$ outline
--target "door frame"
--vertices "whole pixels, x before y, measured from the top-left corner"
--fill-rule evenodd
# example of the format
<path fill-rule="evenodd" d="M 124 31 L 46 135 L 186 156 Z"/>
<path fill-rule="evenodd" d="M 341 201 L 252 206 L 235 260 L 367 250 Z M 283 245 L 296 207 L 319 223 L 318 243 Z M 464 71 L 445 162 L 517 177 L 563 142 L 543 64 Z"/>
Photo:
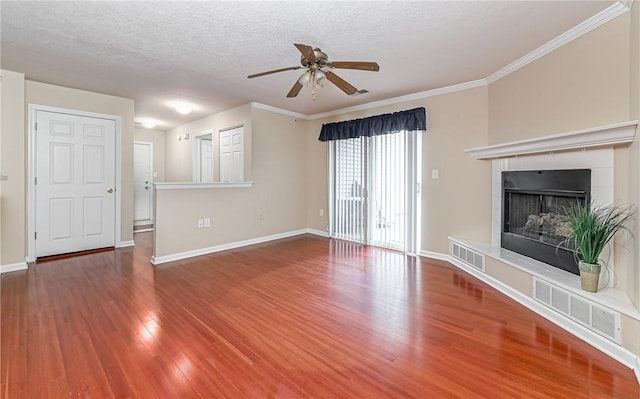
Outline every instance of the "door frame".
<path fill-rule="evenodd" d="M 153 142 L 145 141 L 134 140 L 134 146 L 137 144 L 144 145 L 148 145 L 150 153 L 149 162 L 149 166 L 150 172 L 149 181 L 150 193 L 149 197 L 150 205 L 149 203 L 150 214 L 150 218 L 148 220 L 153 222 L 154 211 L 153 206 L 153 201 L 154 193 L 153 189 L 151 189 L 154 182 L 154 175 L 153 177 L 154 169 L 154 151 Z M 135 224 L 135 186 L 134 188 L 134 226 Z M 134 186 L 135 184 L 135 175 L 134 177 Z M 133 160 L 135 165 L 135 158 L 134 160 Z"/>
<path fill-rule="evenodd" d="M 36 189 L 35 185 L 36 165 L 36 114 L 38 111 L 59 113 L 71 115 L 110 120 L 115 121 L 115 218 L 114 247 L 124 246 L 121 240 L 122 205 L 121 194 L 122 186 L 121 182 L 122 178 L 122 162 L 121 117 L 119 116 L 43 105 L 35 104 L 28 104 L 28 159 L 27 196 L 28 200 L 27 213 L 27 262 L 33 262 L 37 259 L 36 252 L 36 241 L 35 237 L 36 227 Z"/>
<path fill-rule="evenodd" d="M 200 144 L 202 140 L 200 137 L 208 134 L 212 134 L 212 156 L 216 155 L 213 152 L 215 147 L 214 142 L 214 129 L 209 129 L 192 134 L 193 139 L 192 150 L 192 181 L 195 183 L 200 183 L 201 177 L 201 159 L 200 161 L 201 153 L 200 155 L 201 148 Z M 215 156 L 214 159 L 214 164 L 213 162 L 214 169 L 212 172 L 215 182 Z"/>

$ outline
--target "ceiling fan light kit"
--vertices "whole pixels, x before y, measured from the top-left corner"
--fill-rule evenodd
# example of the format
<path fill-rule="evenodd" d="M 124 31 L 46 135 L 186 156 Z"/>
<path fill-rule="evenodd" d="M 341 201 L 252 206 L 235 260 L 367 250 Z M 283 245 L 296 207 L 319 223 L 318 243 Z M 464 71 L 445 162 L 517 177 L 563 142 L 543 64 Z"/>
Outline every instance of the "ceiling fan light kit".
<path fill-rule="evenodd" d="M 290 98 L 296 97 L 303 86 L 312 87 L 312 100 L 316 101 L 316 89 L 324 86 L 324 82 L 328 80 L 348 95 L 352 95 L 358 92 L 358 89 L 334 73 L 327 69 L 349 69 L 371 71 L 379 71 L 379 65 L 374 62 L 347 61 L 329 62 L 327 54 L 318 49 L 304 44 L 294 43 L 295 47 L 301 52 L 301 66 L 296 66 L 277 69 L 260 73 L 249 75 L 248 78 L 254 78 L 280 72 L 305 68 L 307 69 L 296 81 L 287 95 Z"/>

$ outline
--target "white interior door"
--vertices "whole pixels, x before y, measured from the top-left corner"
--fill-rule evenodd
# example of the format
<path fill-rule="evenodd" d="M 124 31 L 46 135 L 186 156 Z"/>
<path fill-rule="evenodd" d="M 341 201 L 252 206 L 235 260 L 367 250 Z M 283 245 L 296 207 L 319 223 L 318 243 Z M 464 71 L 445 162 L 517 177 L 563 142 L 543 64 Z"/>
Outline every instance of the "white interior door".
<path fill-rule="evenodd" d="M 152 174 L 153 150 L 152 143 L 140 142 L 134 142 L 134 221 L 146 221 L 152 219 L 152 192 L 151 188 L 152 178 Z"/>
<path fill-rule="evenodd" d="M 243 126 L 231 129 L 220 132 L 220 178 L 221 182 L 241 182 L 244 180 L 243 173 L 243 151 L 244 147 L 243 138 Z"/>
<path fill-rule="evenodd" d="M 201 182 L 213 182 L 213 156 L 212 152 L 213 150 L 212 141 L 204 139 L 200 143 L 200 152 L 201 150 L 200 159 L 200 173 Z"/>
<path fill-rule="evenodd" d="M 36 257 L 115 246 L 115 121 L 54 112 L 36 111 L 36 159 L 35 163 L 36 177 Z"/>

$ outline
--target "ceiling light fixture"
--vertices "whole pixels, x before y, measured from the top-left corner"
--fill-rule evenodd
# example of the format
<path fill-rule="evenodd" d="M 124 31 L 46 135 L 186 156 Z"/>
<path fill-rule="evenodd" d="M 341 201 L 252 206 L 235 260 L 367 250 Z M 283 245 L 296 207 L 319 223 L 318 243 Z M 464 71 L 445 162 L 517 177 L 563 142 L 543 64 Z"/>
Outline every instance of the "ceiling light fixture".
<path fill-rule="evenodd" d="M 317 68 L 311 68 L 303 73 L 300 77 L 298 81 L 302 85 L 307 87 L 312 85 L 312 98 L 314 102 L 316 99 L 316 89 L 323 87 L 326 80 L 326 75 L 321 69 Z"/>
<path fill-rule="evenodd" d="M 175 106 L 175 110 L 179 113 L 183 115 L 186 115 L 192 112 L 192 108 L 188 105 L 184 104 L 178 104 Z"/>
<path fill-rule="evenodd" d="M 154 120 L 150 120 L 150 119 L 142 122 L 143 127 L 150 129 L 154 128 L 156 126 L 156 122 Z"/>

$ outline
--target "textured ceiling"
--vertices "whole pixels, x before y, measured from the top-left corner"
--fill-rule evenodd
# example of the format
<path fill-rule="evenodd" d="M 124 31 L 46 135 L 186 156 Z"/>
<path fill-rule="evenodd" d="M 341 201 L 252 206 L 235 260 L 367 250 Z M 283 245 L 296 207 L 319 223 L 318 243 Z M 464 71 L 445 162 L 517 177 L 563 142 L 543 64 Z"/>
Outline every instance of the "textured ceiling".
<path fill-rule="evenodd" d="M 1 68 L 25 73 L 27 79 L 135 99 L 136 119 L 152 118 L 161 122 L 158 128 L 165 129 L 252 101 L 310 115 L 484 78 L 537 48 L 608 7 L 615 2 L 573 1 L 436 2 L 361 1 L 323 2 L 293 1 L 229 2 L 148 2 L 59 2 L 1 1 Z M 299 65 L 300 54 L 293 45 L 294 41 L 319 47 L 334 61 L 377 61 L 381 67 L 379 72 L 333 70 L 359 89 L 369 89 L 369 94 L 348 96 L 328 82 L 317 94 L 317 101 L 313 101 L 307 87 L 294 100 L 284 97 L 302 71 L 289 71 L 248 80 L 247 75 L 272 69 Z M 169 101 L 181 100 L 195 105 L 195 112 L 186 116 L 179 115 L 168 106 Z"/>

